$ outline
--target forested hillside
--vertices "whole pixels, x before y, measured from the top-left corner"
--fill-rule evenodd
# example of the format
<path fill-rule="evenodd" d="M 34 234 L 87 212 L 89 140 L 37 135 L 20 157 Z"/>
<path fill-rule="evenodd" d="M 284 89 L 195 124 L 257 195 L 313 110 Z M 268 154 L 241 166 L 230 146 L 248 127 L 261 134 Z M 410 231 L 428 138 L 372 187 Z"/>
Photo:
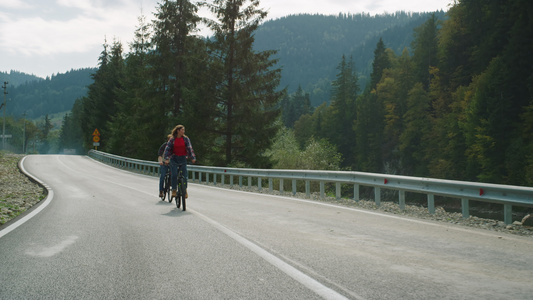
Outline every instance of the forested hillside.
<path fill-rule="evenodd" d="M 28 75 L 28 74 L 17 71 L 12 70 L 9 72 L 4 72 L 0 71 L 0 81 L 3 85 L 4 82 L 8 82 L 10 88 L 11 87 L 15 87 L 28 82 L 37 81 L 41 80 L 43 79 L 34 75 Z"/>
<path fill-rule="evenodd" d="M 93 82 L 91 75 L 96 69 L 88 68 L 86 69 L 72 70 L 63 74 L 53 75 L 44 79 L 30 81 L 26 81 L 18 85 L 8 86 L 8 93 L 11 100 L 8 105 L 9 109 L 9 115 L 19 117 L 25 113 L 27 118 L 36 119 L 48 115 L 60 112 L 70 111 L 75 100 L 86 95 L 87 91 L 87 86 Z"/>
<path fill-rule="evenodd" d="M 430 18 L 414 31 L 412 50 L 396 53 L 387 48 L 387 40 L 381 39 L 375 47 L 370 81 L 363 86 L 359 85 L 355 63 L 347 57 L 337 65 L 337 75 L 332 87 L 331 105 L 323 105 L 313 110 L 304 111 L 309 96 L 304 93 L 285 100 L 283 112 L 297 111 L 296 118 L 284 117 L 285 126 L 292 128 L 285 131 L 283 136 L 292 136 L 304 147 L 309 139 L 322 139 L 327 141 L 342 154 L 341 166 L 351 170 L 520 185 L 533 185 L 533 61 L 531 54 L 533 47 L 533 2 L 520 0 L 491 2 L 479 1 L 460 1 L 448 11 L 446 20 L 440 24 L 436 17 Z"/>
<path fill-rule="evenodd" d="M 288 93 L 293 93 L 300 87 L 310 95 L 311 105 L 317 106 L 324 102 L 330 100 L 330 92 L 331 82 L 335 79 L 336 67 L 343 55 L 352 56 L 361 85 L 365 85 L 371 71 L 373 56 L 373 51 L 379 39 L 383 38 L 387 46 L 397 53 L 401 53 L 406 48 L 410 48 L 413 37 L 413 30 L 425 22 L 432 13 L 415 13 L 397 12 L 392 14 L 375 15 L 363 14 L 340 14 L 336 16 L 314 15 L 303 14 L 290 16 L 268 21 L 261 25 L 255 34 L 255 41 L 254 48 L 260 51 L 273 49 L 278 52 L 273 56 L 279 59 L 278 66 L 282 68 L 280 87 L 287 87 Z M 445 12 L 435 12 L 436 19 L 444 19 Z"/>

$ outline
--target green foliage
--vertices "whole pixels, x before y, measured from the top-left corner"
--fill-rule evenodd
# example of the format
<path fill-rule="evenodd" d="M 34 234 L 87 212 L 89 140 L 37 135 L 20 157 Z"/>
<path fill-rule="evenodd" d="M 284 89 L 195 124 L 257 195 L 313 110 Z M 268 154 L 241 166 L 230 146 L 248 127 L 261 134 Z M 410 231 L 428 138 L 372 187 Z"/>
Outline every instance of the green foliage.
<path fill-rule="evenodd" d="M 309 94 L 304 92 L 300 86 L 297 91 L 293 94 L 284 96 L 281 102 L 281 109 L 283 124 L 288 127 L 293 127 L 295 122 L 303 115 L 307 114 L 312 113 L 312 108 L 311 106 Z"/>
<path fill-rule="evenodd" d="M 316 140 L 313 136 L 308 140 L 305 146 L 301 149 L 298 142 L 295 137 L 294 130 L 289 128 L 283 127 L 276 135 L 271 149 L 267 151 L 267 155 L 274 161 L 273 167 L 277 169 L 290 169 L 313 170 L 340 170 L 341 155 L 336 151 L 336 147 L 324 139 Z"/>
<path fill-rule="evenodd" d="M 420 176 L 429 174 L 427 173 L 428 163 L 422 145 L 427 145 L 427 140 L 431 130 L 431 120 L 427 112 L 430 106 L 430 100 L 423 87 L 423 83 L 417 82 L 409 92 L 407 100 L 407 109 L 403 116 L 404 128 L 399 137 L 399 143 L 398 147 L 401 165 L 400 167 L 405 175 L 416 175 Z"/>

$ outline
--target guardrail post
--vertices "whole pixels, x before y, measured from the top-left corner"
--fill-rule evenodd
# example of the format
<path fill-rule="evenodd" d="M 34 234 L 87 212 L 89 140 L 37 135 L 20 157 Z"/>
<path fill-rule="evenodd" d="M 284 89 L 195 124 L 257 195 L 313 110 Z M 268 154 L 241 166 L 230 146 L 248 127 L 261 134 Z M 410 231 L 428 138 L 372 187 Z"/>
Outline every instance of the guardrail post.
<path fill-rule="evenodd" d="M 234 183 L 234 176 L 232 175 L 230 175 L 230 187 L 233 187 Z"/>
<path fill-rule="evenodd" d="M 358 202 L 360 200 L 359 185 L 360 184 L 354 184 L 354 201 Z"/>
<path fill-rule="evenodd" d="M 336 198 L 338 201 L 341 197 L 341 184 L 340 182 L 336 182 Z"/>
<path fill-rule="evenodd" d="M 325 197 L 325 185 L 323 181 L 320 181 L 320 196 L 323 200 Z"/>
<path fill-rule="evenodd" d="M 401 211 L 405 210 L 405 191 L 401 190 L 399 192 L 399 205 Z"/>
<path fill-rule="evenodd" d="M 216 173 L 213 173 L 213 183 L 215 187 L 217 184 L 217 177 Z"/>
<path fill-rule="evenodd" d="M 262 189 L 262 178 L 260 177 L 258 177 L 258 188 L 260 192 Z"/>
<path fill-rule="evenodd" d="M 378 206 L 380 206 L 381 202 L 381 188 L 379 187 L 374 187 L 375 199 L 375 204 Z"/>
<path fill-rule="evenodd" d="M 305 185 L 306 197 L 309 198 L 310 198 L 310 181 L 308 180 L 305 181 Z"/>
<path fill-rule="evenodd" d="M 221 185 L 224 186 L 225 184 L 225 176 L 223 173 L 221 176 Z"/>
<path fill-rule="evenodd" d="M 273 191 L 273 179 L 270 177 L 268 178 L 269 182 L 269 192 L 272 193 Z"/>
<path fill-rule="evenodd" d="M 251 191 L 252 183 L 252 178 L 250 175 L 248 178 L 248 187 Z"/>
<path fill-rule="evenodd" d="M 512 205 L 508 204 L 504 204 L 504 223 L 508 225 L 511 224 L 512 224 Z"/>
<path fill-rule="evenodd" d="M 295 190 L 297 190 L 296 185 L 296 181 L 294 178 L 292 181 L 292 192 L 293 196 L 295 196 L 297 191 Z"/>
<path fill-rule="evenodd" d="M 469 213 L 469 200 L 465 198 L 463 198 L 461 199 L 462 215 L 464 219 L 465 219 L 469 218 L 470 214 Z"/>
<path fill-rule="evenodd" d="M 203 173 L 199 172 L 199 179 L 198 180 L 200 184 L 202 181 L 202 174 Z"/>
<path fill-rule="evenodd" d="M 239 176 L 239 186 L 241 189 L 243 184 L 243 180 L 242 176 Z"/>
<path fill-rule="evenodd" d="M 428 212 L 431 214 L 435 214 L 434 196 L 433 194 L 429 194 L 427 195 L 428 207 Z"/>
<path fill-rule="evenodd" d="M 284 192 L 284 180 L 282 179 L 280 179 L 280 183 L 279 190 L 280 194 L 283 194 Z"/>

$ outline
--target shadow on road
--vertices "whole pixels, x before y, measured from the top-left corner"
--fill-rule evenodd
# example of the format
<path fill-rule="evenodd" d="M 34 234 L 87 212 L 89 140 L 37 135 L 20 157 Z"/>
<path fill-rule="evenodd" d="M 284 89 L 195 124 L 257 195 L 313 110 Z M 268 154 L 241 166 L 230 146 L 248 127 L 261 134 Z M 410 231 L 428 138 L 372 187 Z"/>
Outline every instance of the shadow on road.
<path fill-rule="evenodd" d="M 184 216 L 190 213 L 188 211 L 184 211 L 175 207 L 168 212 L 164 214 L 161 215 L 163 215 L 171 217 L 179 217 Z"/>

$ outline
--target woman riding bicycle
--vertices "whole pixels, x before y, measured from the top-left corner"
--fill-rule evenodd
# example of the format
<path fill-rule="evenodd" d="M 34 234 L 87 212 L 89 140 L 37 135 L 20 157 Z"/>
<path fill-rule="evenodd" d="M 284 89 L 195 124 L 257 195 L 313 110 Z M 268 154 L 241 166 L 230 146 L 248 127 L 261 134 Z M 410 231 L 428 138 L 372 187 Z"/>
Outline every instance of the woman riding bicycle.
<path fill-rule="evenodd" d="M 177 176 L 180 169 L 184 178 L 185 188 L 187 188 L 187 181 L 188 177 L 187 166 L 187 158 L 191 158 L 191 162 L 196 163 L 196 157 L 189 138 L 185 134 L 185 127 L 182 125 L 177 125 L 168 136 L 169 138 L 164 153 L 164 158 L 166 163 L 170 162 L 171 174 L 172 197 L 176 197 L 177 191 Z M 188 194 L 184 197 L 187 198 Z"/>

